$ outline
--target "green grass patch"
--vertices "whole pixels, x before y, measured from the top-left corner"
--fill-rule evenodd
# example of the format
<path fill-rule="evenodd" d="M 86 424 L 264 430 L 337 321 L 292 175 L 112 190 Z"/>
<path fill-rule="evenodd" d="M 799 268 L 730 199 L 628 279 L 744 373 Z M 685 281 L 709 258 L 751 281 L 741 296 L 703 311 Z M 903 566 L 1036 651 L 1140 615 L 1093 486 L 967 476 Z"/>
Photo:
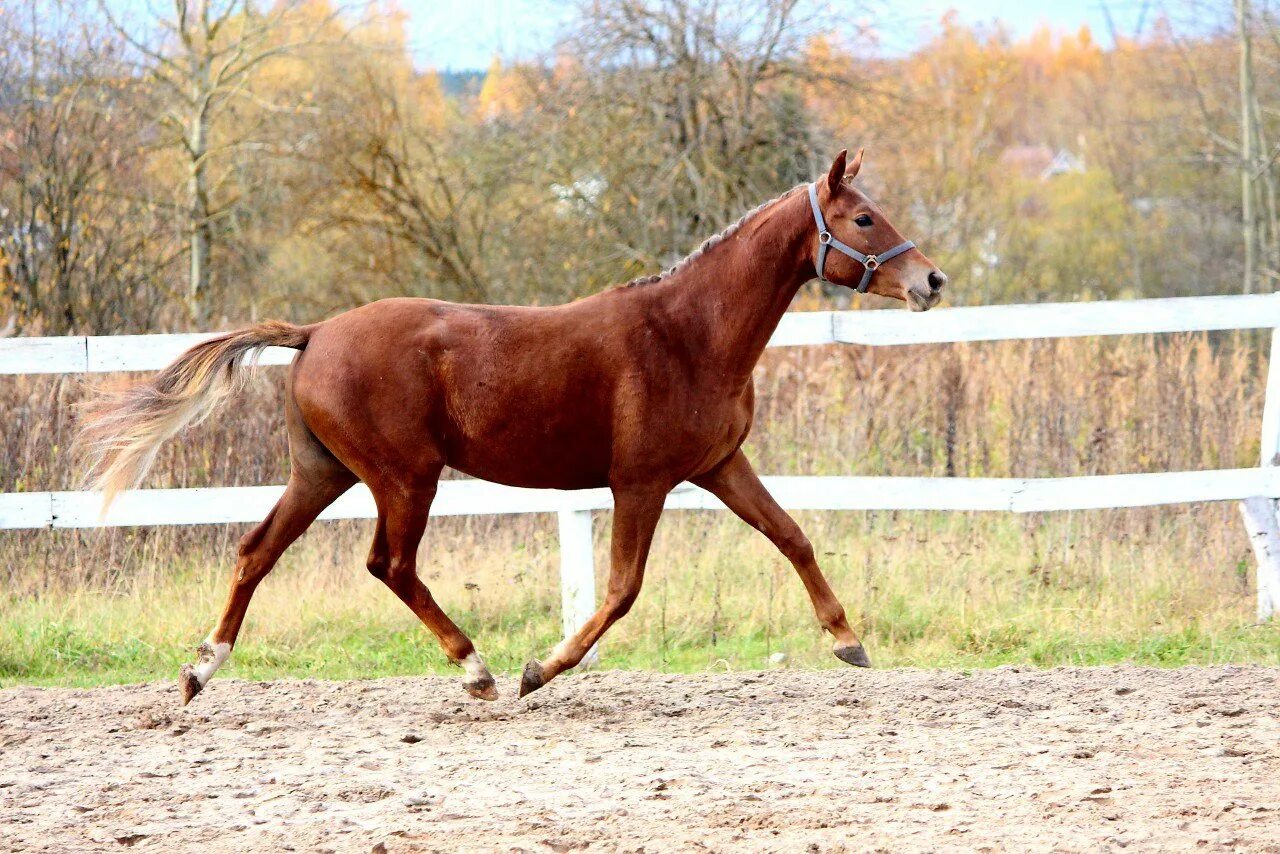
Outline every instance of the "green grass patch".
<path fill-rule="evenodd" d="M 1111 527 L 1061 514 L 1032 522 L 1003 515 L 807 513 L 800 518 L 876 666 L 975 669 L 1014 663 L 1041 667 L 1130 663 L 1163 666 L 1239 663 L 1280 664 L 1280 624 L 1252 625 L 1253 591 L 1240 571 L 1237 551 L 1205 546 L 1178 515 L 1131 524 L 1113 514 Z M 764 539 L 723 513 L 670 513 L 659 529 L 644 591 L 635 609 L 603 639 L 603 667 L 670 672 L 762 669 L 780 651 L 795 668 L 839 667 L 794 573 Z M 104 585 L 0 596 L 0 684 L 93 685 L 172 679 L 213 623 L 225 597 L 225 567 L 155 567 Z M 432 637 L 398 600 L 360 568 L 364 543 L 327 541 L 322 530 L 285 559 L 258 591 L 236 649 L 221 675 L 252 679 L 303 678 L 345 679 L 460 672 L 447 663 Z M 516 674 L 530 657 L 540 657 L 558 641 L 560 624 L 554 540 L 538 529 L 523 538 L 479 539 L 460 527 L 423 557 L 423 574 L 446 611 L 469 633 L 497 673 Z M 608 538 L 598 535 L 597 561 L 603 590 Z"/>

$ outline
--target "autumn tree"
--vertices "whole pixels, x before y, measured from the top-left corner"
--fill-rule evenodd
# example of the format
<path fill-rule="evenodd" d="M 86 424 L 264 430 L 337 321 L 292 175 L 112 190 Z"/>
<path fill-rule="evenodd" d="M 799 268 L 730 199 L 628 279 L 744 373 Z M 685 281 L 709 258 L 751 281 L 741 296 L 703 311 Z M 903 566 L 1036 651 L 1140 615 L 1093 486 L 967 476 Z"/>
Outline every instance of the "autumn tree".
<path fill-rule="evenodd" d="M 1207 293 L 1272 288 L 1280 265 L 1276 200 L 1280 41 L 1275 0 L 1230 3 L 1178 0 L 1136 34 L 1035 31 L 1019 39 L 999 25 L 973 27 L 949 15 L 912 51 L 885 52 L 874 37 L 889 26 L 869 5 L 863 18 L 804 15 L 815 7 L 797 0 L 584 0 L 545 56 L 494 59 L 487 71 L 435 74 L 409 43 L 408 15 L 422 12 L 384 0 L 344 8 L 332 0 L 152 0 L 153 6 L 115 0 L 92 6 L 23 0 L 0 14 L 0 279 L 3 314 L 19 314 L 23 331 L 227 325 L 267 314 L 309 320 L 385 295 L 414 295 L 483 302 L 559 302 L 662 269 L 752 206 L 820 173 L 834 150 L 859 144 L 869 150 L 860 181 L 954 278 L 949 301 L 982 302 Z"/>
<path fill-rule="evenodd" d="M 261 138 L 257 121 L 233 126 L 224 120 L 231 108 L 254 102 L 253 76 L 267 61 L 297 53 L 312 42 L 329 18 L 319 21 L 312 30 L 287 41 L 276 38 L 301 5 L 300 0 L 282 0 L 265 13 L 248 0 L 172 0 L 167 10 L 149 9 L 154 22 L 151 30 L 165 35 L 151 41 L 138 36 L 135 28 L 115 14 L 105 0 L 99 0 L 102 14 L 118 36 L 129 44 L 142 60 L 158 101 L 157 114 L 185 165 L 186 226 L 189 237 L 189 272 L 187 300 L 191 317 L 198 325 L 204 321 L 212 274 L 211 259 L 218 226 L 241 201 L 239 196 L 222 194 L 237 156 L 250 152 L 272 152 L 281 141 Z M 268 115 L 278 105 L 256 102 L 260 115 Z"/>
<path fill-rule="evenodd" d="M 568 58 L 544 74 L 537 89 L 537 109 L 555 115 L 564 128 L 550 154 L 552 171 L 583 214 L 600 218 L 614 238 L 617 253 L 632 261 L 634 271 L 651 271 L 672 261 L 755 204 L 810 176 L 819 160 L 817 127 L 796 90 L 798 47 L 812 31 L 813 22 L 802 17 L 795 0 L 766 0 L 729 6 L 714 0 L 593 0 L 582 5 L 580 19 L 558 50 Z"/>

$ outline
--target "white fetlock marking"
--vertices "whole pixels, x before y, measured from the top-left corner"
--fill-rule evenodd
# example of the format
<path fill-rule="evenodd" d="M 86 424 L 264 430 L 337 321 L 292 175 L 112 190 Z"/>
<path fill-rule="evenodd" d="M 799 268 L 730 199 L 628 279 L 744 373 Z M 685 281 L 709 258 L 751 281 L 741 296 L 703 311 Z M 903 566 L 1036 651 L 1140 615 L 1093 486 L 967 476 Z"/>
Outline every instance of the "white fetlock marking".
<path fill-rule="evenodd" d="M 487 678 L 492 678 L 484 661 L 478 652 L 474 651 L 464 659 L 462 663 L 466 673 L 466 681 L 469 683 L 476 683 Z"/>
<path fill-rule="evenodd" d="M 212 649 L 212 656 L 207 658 L 202 655 L 194 670 L 195 675 L 201 687 L 205 686 L 209 679 L 228 658 L 231 651 L 231 645 L 227 643 L 215 643 L 210 636 L 203 643 Z"/>

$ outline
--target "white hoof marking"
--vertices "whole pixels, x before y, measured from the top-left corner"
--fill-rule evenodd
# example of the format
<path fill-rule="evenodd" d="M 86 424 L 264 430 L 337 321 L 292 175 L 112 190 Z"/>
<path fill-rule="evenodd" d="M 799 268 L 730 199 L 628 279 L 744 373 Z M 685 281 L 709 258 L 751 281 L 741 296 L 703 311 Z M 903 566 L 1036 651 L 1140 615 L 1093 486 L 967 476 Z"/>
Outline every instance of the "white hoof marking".
<path fill-rule="evenodd" d="M 487 678 L 491 680 L 492 678 L 484 661 L 478 652 L 474 651 L 461 661 L 466 673 L 466 683 L 473 684 L 479 682 Z"/>
<path fill-rule="evenodd" d="M 194 669 L 194 673 L 201 687 L 205 686 L 209 679 L 228 658 L 231 651 L 231 645 L 227 643 L 215 643 L 211 637 L 206 639 L 201 648 L 199 660 Z"/>

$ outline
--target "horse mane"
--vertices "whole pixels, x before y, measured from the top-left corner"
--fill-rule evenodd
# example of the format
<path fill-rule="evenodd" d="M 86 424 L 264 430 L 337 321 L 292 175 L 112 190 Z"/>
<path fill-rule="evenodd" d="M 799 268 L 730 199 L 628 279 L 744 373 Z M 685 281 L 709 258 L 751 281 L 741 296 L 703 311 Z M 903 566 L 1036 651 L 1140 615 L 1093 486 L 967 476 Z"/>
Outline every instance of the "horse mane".
<path fill-rule="evenodd" d="M 775 198 L 766 201 L 749 210 L 738 219 L 716 234 L 709 237 L 693 251 L 659 274 L 642 276 L 630 280 L 622 287 L 631 287 L 656 283 L 662 281 L 683 270 L 695 262 L 713 248 L 732 236 L 755 216 L 774 204 L 780 202 L 799 190 L 807 186 L 806 182 L 791 188 Z"/>

